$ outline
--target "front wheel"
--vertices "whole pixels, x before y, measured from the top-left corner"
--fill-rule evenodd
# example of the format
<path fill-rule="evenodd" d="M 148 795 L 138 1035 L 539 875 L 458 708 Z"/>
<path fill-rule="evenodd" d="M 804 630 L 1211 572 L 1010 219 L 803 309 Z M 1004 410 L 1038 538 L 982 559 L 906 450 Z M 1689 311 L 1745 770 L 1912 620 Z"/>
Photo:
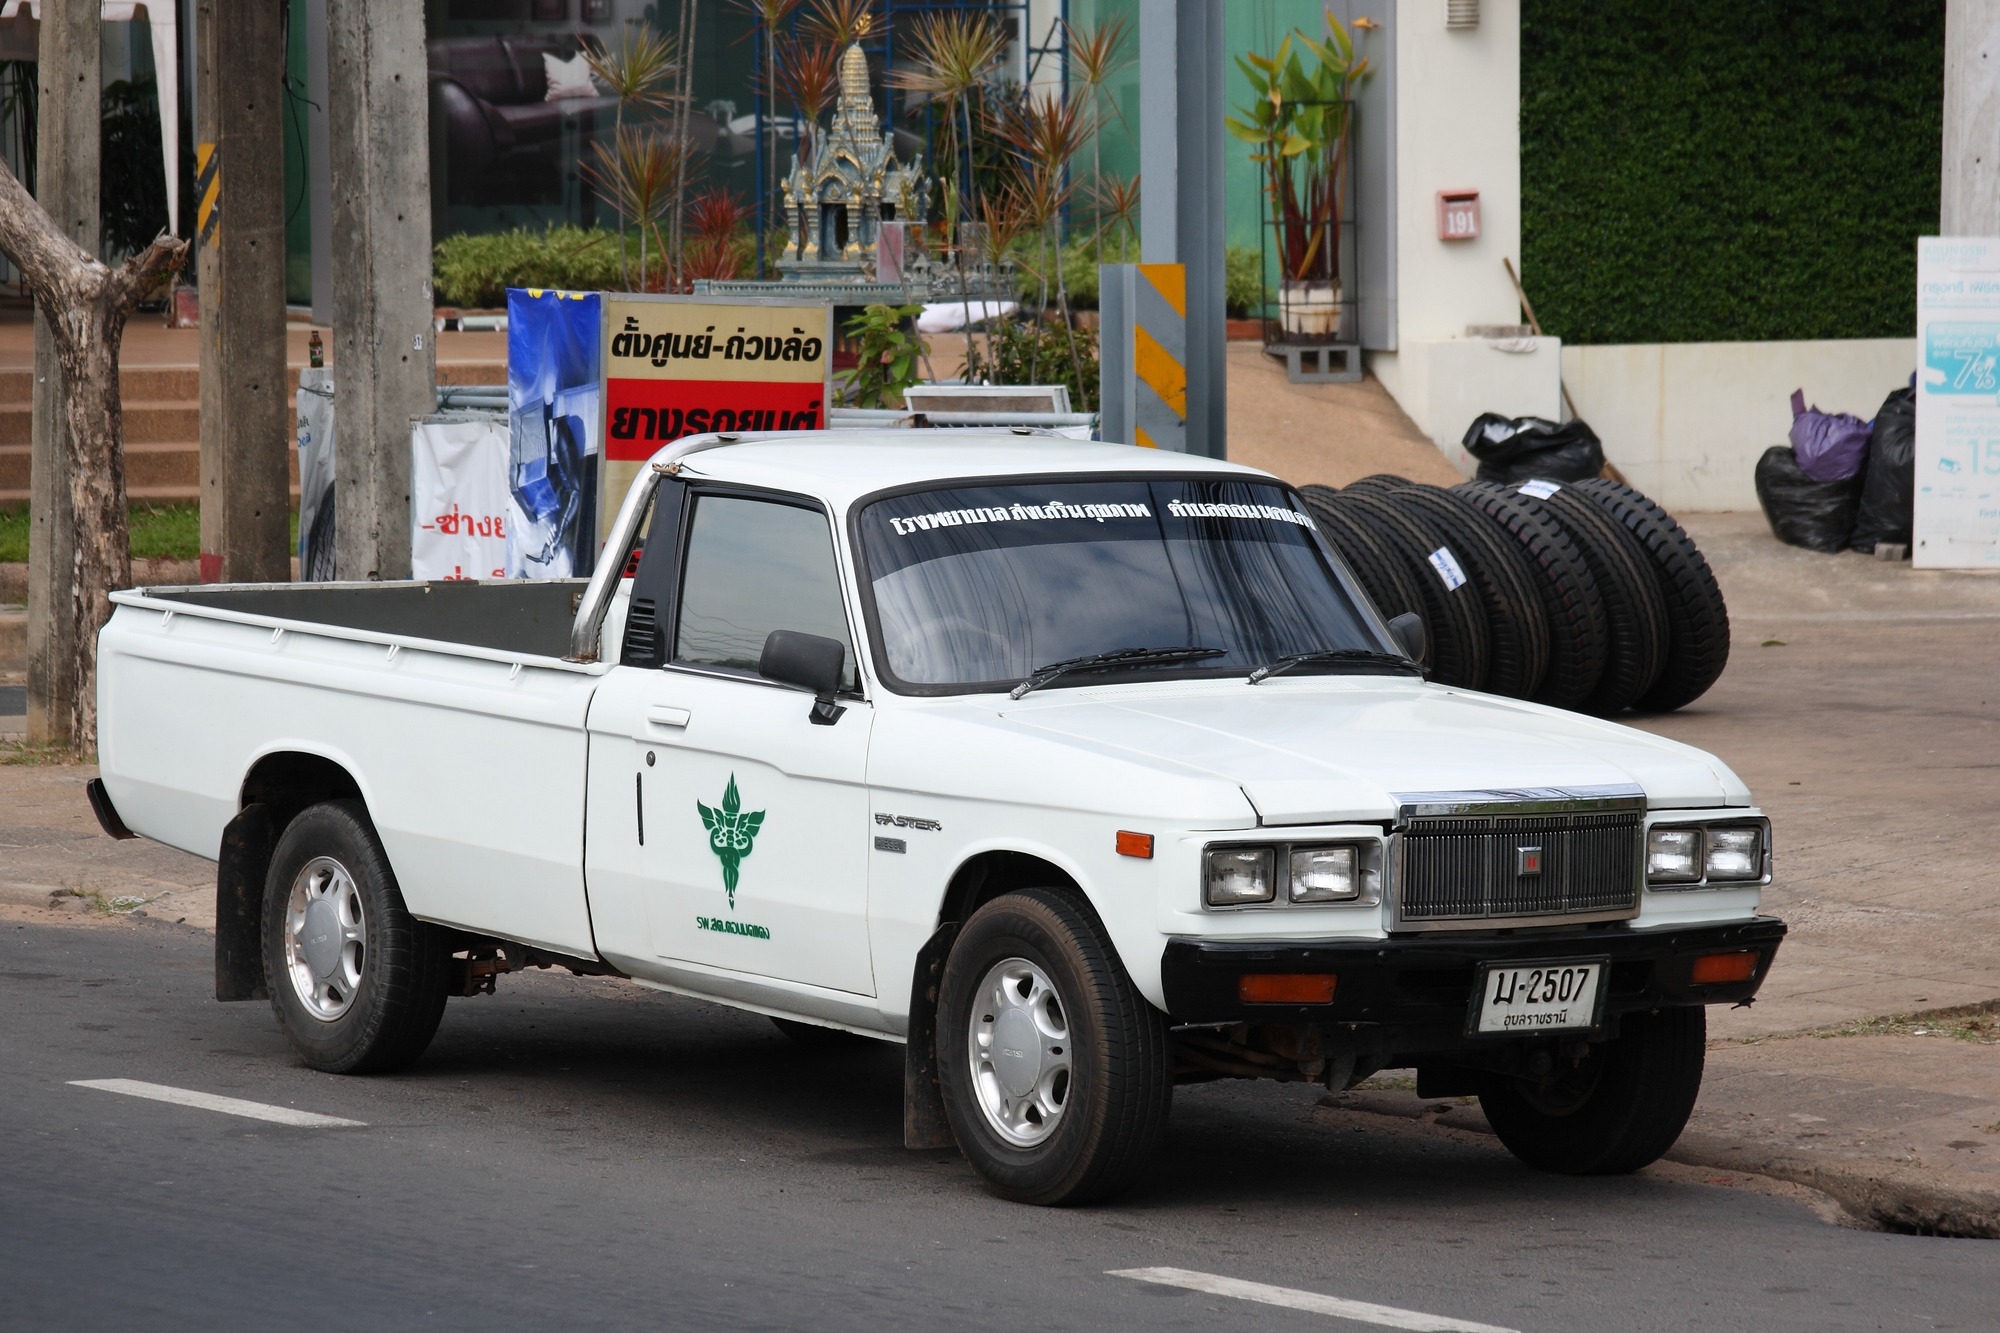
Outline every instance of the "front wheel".
<path fill-rule="evenodd" d="M 267 879 L 261 924 L 266 986 L 281 1027 L 306 1065 L 332 1073 L 368 1073 L 395 1070 L 414 1062 L 431 1043 L 446 1004 L 448 955 L 435 930 L 408 913 L 385 853 L 360 802 L 338 801 L 311 806 L 289 823 L 274 852 Z"/>
<path fill-rule="evenodd" d="M 1705 1009 L 1694 1006 L 1631 1014 L 1622 1020 L 1619 1038 L 1592 1048 L 1580 1063 L 1547 1079 L 1494 1077 L 1480 1094 L 1481 1107 L 1499 1139 L 1521 1161 L 1540 1170 L 1573 1175 L 1629 1174 L 1658 1159 L 1671 1147 L 1686 1125 L 1699 1091 L 1705 1060 Z"/>
<path fill-rule="evenodd" d="M 947 960 L 940 987 L 936 1055 L 946 1113 L 962 1151 L 993 1192 L 1017 1201 L 1050 1206 L 1100 1200 L 1128 1186 L 1152 1156 L 1164 1134 L 1173 1089 L 1165 1018 L 1140 995 L 1085 911 L 1058 892 L 1033 888 L 1005 895 L 977 910 L 960 933 Z"/>

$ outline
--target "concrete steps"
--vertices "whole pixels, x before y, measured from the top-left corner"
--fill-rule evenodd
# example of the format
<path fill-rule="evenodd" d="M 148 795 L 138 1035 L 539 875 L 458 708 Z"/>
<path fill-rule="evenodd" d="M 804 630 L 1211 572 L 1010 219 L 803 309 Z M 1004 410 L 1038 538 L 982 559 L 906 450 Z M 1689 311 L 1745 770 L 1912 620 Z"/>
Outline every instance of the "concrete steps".
<path fill-rule="evenodd" d="M 161 503 L 195 501 L 199 496 L 199 371 L 192 367 L 142 367 L 122 370 L 120 380 L 124 415 L 127 489 L 131 499 Z M 32 371 L 0 369 L 0 504 L 25 503 L 29 496 Z M 438 363 L 438 381 L 442 384 L 500 384 L 506 380 L 505 362 L 453 360 Z M 298 495 L 297 460 L 290 433 L 278 444 L 290 453 L 290 485 L 294 500 Z M 288 369 L 286 392 L 288 401 L 296 394 L 299 367 Z"/>

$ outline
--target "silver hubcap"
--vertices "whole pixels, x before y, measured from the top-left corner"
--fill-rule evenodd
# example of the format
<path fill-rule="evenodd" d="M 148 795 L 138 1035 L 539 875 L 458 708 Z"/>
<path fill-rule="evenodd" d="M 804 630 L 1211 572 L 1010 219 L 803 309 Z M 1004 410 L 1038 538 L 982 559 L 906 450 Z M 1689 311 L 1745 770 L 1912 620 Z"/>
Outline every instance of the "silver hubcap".
<path fill-rule="evenodd" d="M 333 1021 L 348 1011 L 358 990 L 364 963 L 366 920 L 360 891 L 347 868 L 331 857 L 315 857 L 295 877 L 287 905 L 284 942 L 287 972 L 299 1000 L 310 1014 L 323 1021 Z"/>
<path fill-rule="evenodd" d="M 1071 1052 L 1066 1016 L 1055 986 L 1040 968 L 1025 959 L 1011 958 L 991 967 L 972 996 L 968 1036 L 968 1054 L 975 1097 L 989 1125 L 1007 1142 L 1029 1148 L 1046 1140 L 1062 1116 L 1071 1088 Z"/>

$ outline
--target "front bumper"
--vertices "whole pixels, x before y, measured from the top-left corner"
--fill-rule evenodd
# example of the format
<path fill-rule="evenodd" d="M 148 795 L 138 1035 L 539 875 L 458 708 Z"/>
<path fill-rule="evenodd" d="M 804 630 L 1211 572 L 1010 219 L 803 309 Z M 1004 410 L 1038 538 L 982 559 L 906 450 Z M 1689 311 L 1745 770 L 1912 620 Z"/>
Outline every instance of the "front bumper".
<path fill-rule="evenodd" d="M 1288 943 L 1170 940 L 1162 956 L 1162 981 L 1170 1019 L 1179 1024 L 1304 1022 L 1323 1026 L 1350 1024 L 1433 1031 L 1439 1036 L 1462 1034 L 1479 964 L 1591 957 L 1609 958 L 1609 984 L 1603 1013 L 1609 1026 L 1623 1013 L 1664 1007 L 1745 1002 L 1754 997 L 1788 928 L 1777 918 L 1758 917 L 1724 924 L 1643 929 L 1623 925 L 1506 932 L 1425 935 L 1381 940 Z M 1338 978 L 1330 1004 L 1245 1004 L 1239 997 L 1239 978 L 1256 973 L 1333 973 Z M 1747 981 L 1696 985 L 1691 978 L 1694 960 L 1704 954 L 1753 950 L 1758 956 L 1754 972 Z"/>

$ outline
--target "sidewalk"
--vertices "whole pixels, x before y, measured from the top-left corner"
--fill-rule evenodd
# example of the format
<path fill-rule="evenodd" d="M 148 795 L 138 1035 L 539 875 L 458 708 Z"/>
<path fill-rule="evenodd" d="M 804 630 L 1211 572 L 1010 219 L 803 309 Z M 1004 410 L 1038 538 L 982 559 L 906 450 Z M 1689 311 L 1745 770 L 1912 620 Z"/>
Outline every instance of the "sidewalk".
<path fill-rule="evenodd" d="M 1778 546 L 1756 515 L 1691 515 L 1684 520 L 1716 568 L 1731 606 L 1735 648 L 1718 687 L 1686 711 L 1631 723 L 1714 751 L 1738 770 L 1776 823 L 1777 876 L 1764 905 L 1793 928 L 1756 1006 L 1710 1013 L 1709 1072 L 1697 1114 L 1670 1158 L 1720 1183 L 1743 1173 L 1793 1182 L 1828 1195 L 1855 1218 L 1897 1230 L 2000 1237 L 2000 901 L 1990 886 L 2000 802 L 2000 685 L 1992 666 L 2000 638 L 2000 575 L 1928 573 L 1855 556 L 1825 557 Z M 121 925 L 133 915 L 213 929 L 213 865 L 145 842 L 114 843 L 98 833 L 81 792 L 92 768 L 11 764 L 0 736 L 0 917 Z M 1484 1129 L 1476 1104 L 1418 1101 L 1406 1076 L 1391 1075 L 1325 1100 L 1316 1117 L 1396 1116 L 1454 1133 Z M 1872 1019 L 1983 1005 L 1970 1015 L 1878 1023 Z"/>

